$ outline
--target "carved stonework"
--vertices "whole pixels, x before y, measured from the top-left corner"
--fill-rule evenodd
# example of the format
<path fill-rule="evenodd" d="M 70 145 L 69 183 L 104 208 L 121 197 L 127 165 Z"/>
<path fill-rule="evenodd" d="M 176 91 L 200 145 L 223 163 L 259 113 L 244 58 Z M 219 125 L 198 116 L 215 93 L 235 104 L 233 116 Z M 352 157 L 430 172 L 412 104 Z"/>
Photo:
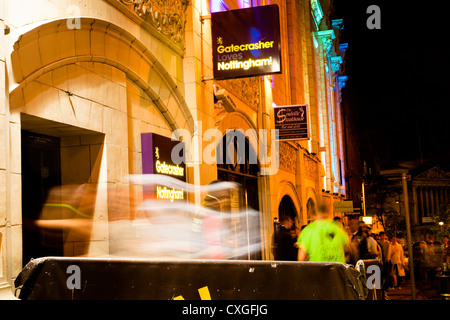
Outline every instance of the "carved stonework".
<path fill-rule="evenodd" d="M 321 31 L 318 31 L 317 34 L 319 38 L 322 42 L 323 43 L 323 47 L 327 54 L 330 52 L 333 46 L 333 39 L 335 39 L 335 34 L 333 30 L 325 30 Z"/>
<path fill-rule="evenodd" d="M 306 155 L 304 153 L 303 158 L 303 168 L 306 179 L 307 178 L 312 181 L 317 181 L 318 177 L 318 163 Z"/>
<path fill-rule="evenodd" d="M 348 78 L 346 77 L 348 76 L 340 76 L 338 77 L 339 87 L 340 89 L 344 88 L 346 84 Z"/>
<path fill-rule="evenodd" d="M 286 142 L 280 142 L 279 145 L 279 159 L 280 169 L 289 172 L 296 174 L 296 149 L 288 143 Z"/>
<path fill-rule="evenodd" d="M 340 66 L 343 62 L 342 57 L 340 56 L 334 56 L 336 57 L 331 57 L 332 68 L 333 72 L 338 72 L 340 70 Z"/>
<path fill-rule="evenodd" d="M 419 175 L 415 177 L 415 179 L 424 180 L 450 180 L 450 175 L 442 170 L 442 169 L 435 167 L 432 168 Z"/>
<path fill-rule="evenodd" d="M 184 46 L 184 34 L 186 19 L 186 11 L 189 0 L 116 0 L 127 6 L 130 6 L 130 10 L 132 10 L 143 20 L 148 23 L 176 45 L 183 48 Z"/>
<path fill-rule="evenodd" d="M 251 107 L 258 110 L 260 103 L 260 77 L 250 77 L 248 78 L 238 79 L 218 81 L 221 86 L 244 102 Z"/>

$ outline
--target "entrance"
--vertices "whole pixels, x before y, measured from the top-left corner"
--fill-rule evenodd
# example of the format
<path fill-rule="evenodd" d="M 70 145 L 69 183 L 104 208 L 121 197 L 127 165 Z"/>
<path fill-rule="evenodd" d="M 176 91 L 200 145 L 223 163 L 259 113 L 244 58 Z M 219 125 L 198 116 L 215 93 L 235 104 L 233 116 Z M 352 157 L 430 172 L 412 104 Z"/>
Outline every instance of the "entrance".
<path fill-rule="evenodd" d="M 278 211 L 279 217 L 279 222 L 280 220 L 281 222 L 284 217 L 288 217 L 292 219 L 293 222 L 296 221 L 297 216 L 297 212 L 295 208 L 295 206 L 290 196 L 286 195 L 284 195 L 279 205 Z"/>
<path fill-rule="evenodd" d="M 51 188 L 61 184 L 60 147 L 60 138 L 44 135 L 22 130 L 22 216 L 23 228 L 22 232 L 23 248 L 23 266 L 32 258 L 36 258 L 46 256 L 63 256 L 63 235 L 62 230 L 51 230 L 39 228 L 36 224 L 36 220 L 38 220 Z"/>
<path fill-rule="evenodd" d="M 241 132 L 235 132 L 231 138 L 226 136 L 223 137 L 217 148 L 217 157 L 218 181 L 229 181 L 238 183 L 242 187 L 241 192 L 238 198 L 240 209 L 245 208 L 253 209 L 259 213 L 259 199 L 257 175 L 259 171 L 259 167 L 255 160 L 256 158 L 256 153 L 250 145 L 248 140 Z M 238 259 L 261 260 L 262 256 L 261 252 L 260 217 L 240 217 L 238 224 L 243 228 L 247 230 L 247 238 L 249 247 L 258 248 L 257 250 L 249 250 L 248 256 L 238 257 Z"/>

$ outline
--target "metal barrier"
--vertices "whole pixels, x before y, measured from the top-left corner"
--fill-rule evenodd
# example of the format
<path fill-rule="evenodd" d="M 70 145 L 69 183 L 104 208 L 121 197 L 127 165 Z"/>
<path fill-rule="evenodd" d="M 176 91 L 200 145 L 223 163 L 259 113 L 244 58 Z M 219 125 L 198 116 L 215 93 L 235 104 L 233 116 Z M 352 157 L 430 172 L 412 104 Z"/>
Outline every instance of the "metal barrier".
<path fill-rule="evenodd" d="M 366 297 L 361 275 L 356 269 L 349 265 L 338 263 L 295 262 L 230 260 L 168 260 L 164 261 L 143 259 L 76 258 L 46 257 L 29 261 L 17 277 L 15 283 L 20 299 L 35 299 L 48 300 L 52 299 L 83 300 L 143 299 L 156 300 L 190 300 L 206 299 L 219 300 L 358 300 Z"/>

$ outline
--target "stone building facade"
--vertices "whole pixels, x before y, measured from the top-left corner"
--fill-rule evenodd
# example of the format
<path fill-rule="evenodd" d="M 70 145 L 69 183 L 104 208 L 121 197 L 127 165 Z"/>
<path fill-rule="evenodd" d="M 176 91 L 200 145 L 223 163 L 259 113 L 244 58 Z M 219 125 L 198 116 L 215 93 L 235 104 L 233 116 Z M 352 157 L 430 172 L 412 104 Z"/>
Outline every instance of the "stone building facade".
<path fill-rule="evenodd" d="M 261 253 L 253 258 L 270 260 L 274 218 L 289 214 L 299 227 L 312 221 L 317 203 L 324 201 L 332 208 L 332 203 L 346 198 L 344 130 L 341 111 L 341 92 L 346 80 L 343 67 L 346 45 L 338 43 L 343 21 L 331 19 L 331 0 L 305 0 L 188 0 L 155 1 L 149 0 L 95 0 L 65 1 L 37 0 L 24 2 L 5 1 L 0 4 L 0 82 L 3 94 L 0 98 L 0 289 L 10 290 L 14 279 L 25 263 L 26 223 L 37 218 L 31 214 L 35 194 L 29 187 L 29 172 L 32 167 L 40 172 L 39 181 L 53 185 L 84 184 L 98 189 L 96 209 L 92 213 L 93 220 L 100 223 L 93 229 L 89 242 L 88 254 L 108 254 L 108 193 L 100 190 L 130 188 L 126 175 L 142 173 L 141 133 L 151 132 L 167 137 L 179 138 L 178 132 L 188 132 L 194 140 L 201 141 L 206 130 L 216 127 L 221 133 L 229 129 L 274 129 L 274 106 L 305 104 L 309 106 L 311 139 L 303 141 L 279 141 L 279 153 L 273 152 L 272 159 L 279 159 L 279 166 L 273 174 L 261 175 L 262 163 L 248 171 L 197 161 L 187 162 L 186 182 L 197 185 L 205 185 L 216 179 L 240 182 L 246 191 L 246 204 L 261 212 L 257 232 L 261 242 Z M 276 75 L 217 81 L 212 79 L 211 12 L 257 6 L 277 3 L 280 14 L 283 72 Z M 64 239 L 62 255 L 75 256 L 86 252 L 81 241 Z M 231 111 L 218 105 L 215 93 L 223 88 L 234 107 Z M 256 151 L 261 147 L 257 139 L 249 142 Z M 203 195 L 196 195 L 191 201 L 199 204 Z M 275 150 L 269 142 L 267 151 Z M 204 143 L 199 154 L 207 147 Z"/>

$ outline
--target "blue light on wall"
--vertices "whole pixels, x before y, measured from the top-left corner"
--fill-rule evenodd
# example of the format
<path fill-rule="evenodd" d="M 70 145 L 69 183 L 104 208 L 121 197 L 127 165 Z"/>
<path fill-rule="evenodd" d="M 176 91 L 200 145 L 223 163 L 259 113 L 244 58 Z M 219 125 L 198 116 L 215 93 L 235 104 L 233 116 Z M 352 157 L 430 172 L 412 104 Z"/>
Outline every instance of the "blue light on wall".
<path fill-rule="evenodd" d="M 225 4 L 223 0 L 210 0 L 210 11 L 211 13 L 225 11 L 229 10 L 228 6 Z"/>
<path fill-rule="evenodd" d="M 225 0 L 210 0 L 210 11 L 211 13 L 225 11 L 230 10 L 230 8 L 226 5 Z M 248 8 L 258 6 L 260 5 L 260 0 L 238 0 L 238 4 L 239 8 Z"/>

